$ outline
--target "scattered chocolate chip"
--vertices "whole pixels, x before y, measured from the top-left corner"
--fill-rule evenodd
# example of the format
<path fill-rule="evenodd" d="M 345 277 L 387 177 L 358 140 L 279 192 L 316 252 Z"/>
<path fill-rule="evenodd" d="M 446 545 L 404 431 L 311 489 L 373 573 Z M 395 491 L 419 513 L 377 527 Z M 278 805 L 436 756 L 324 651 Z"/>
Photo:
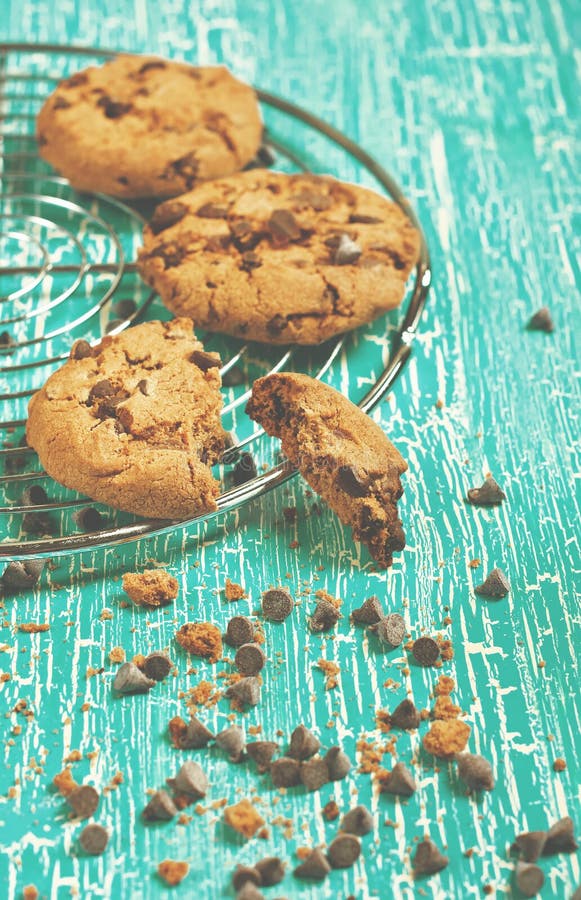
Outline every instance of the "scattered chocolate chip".
<path fill-rule="evenodd" d="M 170 821 L 177 813 L 177 809 L 173 801 L 167 792 L 163 790 L 159 790 L 154 793 L 145 807 L 142 813 L 143 818 L 147 821 Z"/>
<path fill-rule="evenodd" d="M 352 621 L 357 624 L 366 625 L 373 625 L 378 623 L 384 616 L 380 601 L 376 596 L 371 596 L 365 600 L 362 606 L 352 611 L 351 616 Z"/>
<path fill-rule="evenodd" d="M 467 499 L 470 504 L 477 506 L 490 506 L 499 504 L 506 499 L 506 495 L 492 476 L 488 476 L 484 481 L 481 487 L 469 489 L 467 493 Z"/>
<path fill-rule="evenodd" d="M 236 725 L 232 725 L 221 732 L 217 734 L 215 740 L 218 747 L 222 750 L 227 753 L 231 762 L 236 763 L 241 762 L 244 752 L 245 740 L 244 733 L 240 727 Z"/>
<path fill-rule="evenodd" d="M 516 837 L 511 849 L 521 853 L 522 857 L 525 862 L 535 862 L 541 854 L 546 841 L 546 832 L 539 830 L 520 834 Z"/>
<path fill-rule="evenodd" d="M 153 679 L 149 678 L 132 662 L 125 662 L 119 669 L 116 674 L 113 684 L 113 689 L 120 694 L 130 694 L 147 693 L 156 683 Z"/>
<path fill-rule="evenodd" d="M 494 788 L 495 782 L 490 763 L 483 757 L 479 755 L 466 753 L 456 755 L 456 759 L 458 766 L 458 775 L 466 784 L 469 789 L 475 791 L 485 790 L 490 791 Z"/>
<path fill-rule="evenodd" d="M 241 267 L 243 270 L 248 272 L 254 269 L 261 267 L 262 261 L 254 251 L 248 251 L 242 254 L 242 262 Z"/>
<path fill-rule="evenodd" d="M 199 749 L 207 746 L 210 741 L 215 739 L 211 731 L 198 719 L 193 715 L 188 724 L 185 733 L 180 737 L 179 744 L 182 749 Z"/>
<path fill-rule="evenodd" d="M 241 454 L 239 460 L 234 467 L 232 476 L 235 485 L 239 486 L 257 477 L 258 473 L 254 459 L 251 454 L 246 452 Z"/>
<path fill-rule="evenodd" d="M 542 887 L 544 882 L 544 875 L 542 870 L 537 865 L 521 861 L 517 861 L 515 872 L 515 878 L 516 884 L 520 892 L 526 897 L 533 897 L 538 894 Z"/>
<path fill-rule="evenodd" d="M 119 101 L 116 101 L 106 95 L 100 97 L 97 102 L 97 106 L 103 109 L 105 116 L 110 119 L 117 119 L 127 114 L 132 108 L 132 104 Z"/>
<path fill-rule="evenodd" d="M 351 240 L 347 234 L 341 234 L 338 242 L 333 254 L 332 261 L 334 265 L 340 265 L 355 264 L 361 255 L 362 251 L 361 247 L 355 242 Z"/>
<path fill-rule="evenodd" d="M 264 895 L 251 881 L 247 881 L 236 895 L 236 900 L 264 900 Z"/>
<path fill-rule="evenodd" d="M 303 879 L 322 880 L 330 873 L 331 867 L 326 857 L 320 849 L 314 849 L 304 861 L 295 868 L 293 873 L 295 877 Z"/>
<path fill-rule="evenodd" d="M 159 652 L 153 652 L 146 657 L 142 665 L 142 669 L 147 678 L 152 679 L 157 682 L 159 682 L 166 678 L 172 668 L 173 664 L 167 654 Z"/>
<path fill-rule="evenodd" d="M 206 775 L 198 763 L 188 760 L 180 768 L 175 778 L 166 780 L 168 784 L 177 794 L 185 794 L 194 799 L 200 799 L 206 795 L 208 788 L 208 780 Z"/>
<path fill-rule="evenodd" d="M 341 869 L 351 867 L 359 857 L 361 852 L 361 847 L 359 839 L 355 835 L 344 833 L 340 833 L 331 843 L 327 850 L 327 858 L 333 869 Z"/>
<path fill-rule="evenodd" d="M 240 646 L 237 651 L 235 657 L 235 665 L 239 672 L 246 676 L 255 676 L 260 672 L 265 663 L 265 655 L 260 645 L 256 643 L 247 643 Z"/>
<path fill-rule="evenodd" d="M 149 223 L 149 227 L 153 234 L 156 235 L 180 222 L 188 214 L 188 207 L 184 204 L 175 200 L 170 200 L 159 205 L 156 209 Z"/>
<path fill-rule="evenodd" d="M 300 760 L 305 760 L 314 755 L 320 748 L 321 744 L 317 737 L 308 729 L 302 723 L 292 731 L 288 753 L 288 756 Z"/>
<path fill-rule="evenodd" d="M 475 594 L 493 598 L 503 598 L 510 592 L 510 584 L 504 572 L 499 568 L 494 568 L 488 575 L 484 582 L 475 588 Z"/>
<path fill-rule="evenodd" d="M 285 866 L 279 857 L 267 857 L 255 863 L 254 867 L 261 877 L 261 882 L 262 886 L 269 887 L 279 883 L 283 880 L 285 873 Z"/>
<path fill-rule="evenodd" d="M 448 865 L 449 861 L 448 857 L 443 855 L 434 843 L 430 840 L 423 840 L 417 846 L 413 866 L 415 875 L 429 875 L 434 874 L 442 870 Z"/>
<path fill-rule="evenodd" d="M 433 666 L 440 656 L 440 648 L 437 642 L 432 637 L 424 636 L 415 640 L 412 647 L 412 653 L 416 661 L 422 666 Z"/>
<path fill-rule="evenodd" d="M 363 473 L 351 465 L 343 465 L 338 468 L 335 480 L 336 486 L 352 497 L 362 497 L 366 495 L 368 488 L 368 477 Z"/>
<path fill-rule="evenodd" d="M 410 797 L 416 790 L 416 783 L 410 771 L 403 763 L 400 762 L 395 764 L 392 770 L 380 782 L 380 793 L 387 793 L 403 797 Z"/>
<path fill-rule="evenodd" d="M 239 891 L 245 884 L 250 883 L 254 885 L 261 885 L 261 877 L 258 871 L 253 867 L 240 864 L 237 864 L 232 876 L 232 885 L 235 891 Z"/>
<path fill-rule="evenodd" d="M 404 730 L 418 729 L 420 722 L 420 714 L 412 701 L 408 699 L 404 699 L 395 709 L 390 716 L 390 726 Z"/>
<path fill-rule="evenodd" d="M 301 781 L 308 791 L 314 791 L 319 789 L 330 780 L 328 767 L 326 761 L 322 758 L 317 756 L 302 762 L 300 769 L 300 775 Z"/>
<path fill-rule="evenodd" d="M 254 626 L 250 619 L 244 616 L 236 616 L 229 620 L 226 631 L 225 639 L 228 644 L 233 647 L 239 647 L 245 644 L 252 642 L 254 637 Z"/>
<path fill-rule="evenodd" d="M 84 827 L 79 836 L 79 843 L 84 852 L 90 855 L 99 855 L 103 853 L 107 846 L 109 839 L 109 833 L 106 828 L 96 823 L 92 823 Z"/>
<path fill-rule="evenodd" d="M 351 762 L 349 758 L 339 746 L 334 746 L 329 749 L 324 757 L 329 773 L 329 780 L 334 781 L 341 780 L 347 776 L 351 768 Z"/>
<path fill-rule="evenodd" d="M 368 834 L 373 828 L 373 817 L 364 805 L 358 805 L 345 814 L 341 822 L 341 830 L 350 834 L 361 836 Z"/>
<path fill-rule="evenodd" d="M 98 806 L 100 797 L 96 789 L 89 785 L 80 785 L 67 795 L 66 800 L 73 811 L 76 818 L 86 819 L 90 817 L 96 810 Z"/>
<path fill-rule="evenodd" d="M 88 533 L 102 529 L 104 524 L 104 517 L 98 510 L 93 507 L 85 507 L 73 514 L 73 518 L 81 530 Z"/>
<path fill-rule="evenodd" d="M 275 787 L 291 787 L 300 784 L 300 761 L 288 757 L 280 757 L 271 764 L 270 773 L 273 783 Z"/>
<path fill-rule="evenodd" d="M 15 342 L 12 337 L 7 331 L 0 332 L 0 348 L 6 348 L 15 346 Z"/>
<path fill-rule="evenodd" d="M 546 839 L 542 853 L 545 856 L 563 852 L 571 853 L 577 850 L 578 846 L 575 840 L 574 833 L 574 825 L 572 819 L 568 816 L 559 820 L 547 830 Z"/>
<path fill-rule="evenodd" d="M 24 506 L 33 506 L 42 505 L 48 503 L 48 496 L 45 490 L 41 485 L 34 484 L 24 489 L 20 497 L 20 503 Z"/>
<path fill-rule="evenodd" d="M 396 613 L 392 613 L 382 617 L 372 629 L 376 634 L 381 644 L 394 648 L 400 646 L 405 636 L 406 628 L 405 621 L 402 616 Z"/>
<path fill-rule="evenodd" d="M 225 698 L 233 700 L 241 704 L 251 706 L 256 706 L 260 699 L 261 684 L 258 678 L 252 676 L 245 677 L 230 685 L 225 692 Z"/>
<path fill-rule="evenodd" d="M 546 307 L 542 307 L 532 316 L 527 325 L 527 330 L 540 330 L 549 333 L 554 331 L 554 324 L 549 309 Z"/>
<path fill-rule="evenodd" d="M 206 203 L 195 212 L 198 217 L 213 219 L 222 219 L 227 218 L 228 213 L 228 209 L 226 206 L 213 203 Z"/>
<path fill-rule="evenodd" d="M 244 220 L 229 224 L 230 233 L 232 241 L 237 250 L 242 253 L 253 250 L 259 244 L 262 239 L 262 232 L 258 231 L 254 231 L 251 224 Z"/>
<path fill-rule="evenodd" d="M 190 361 L 200 369 L 205 372 L 212 368 L 219 368 L 221 365 L 221 361 L 219 356 L 217 353 L 195 350 L 190 357 Z"/>
<path fill-rule="evenodd" d="M 302 235 L 301 229 L 290 211 L 283 209 L 274 210 L 267 224 L 268 230 L 275 243 L 282 245 L 300 239 Z"/>
<path fill-rule="evenodd" d="M 51 534 L 54 529 L 55 524 L 49 513 L 26 513 L 23 517 L 21 525 L 24 532 L 38 535 Z"/>
<path fill-rule="evenodd" d="M 280 622 L 284 621 L 292 612 L 294 605 L 293 600 L 289 592 L 285 589 L 270 589 L 262 593 L 262 615 L 271 621 Z"/>
<path fill-rule="evenodd" d="M 336 625 L 341 616 L 339 610 L 331 603 L 324 599 L 318 601 L 314 612 L 310 619 L 309 625 L 311 632 L 316 633 L 329 630 Z"/>
<path fill-rule="evenodd" d="M 275 742 L 267 741 L 255 741 L 247 744 L 246 749 L 247 755 L 256 763 L 259 773 L 266 772 L 269 768 L 273 757 L 279 748 Z"/>
<path fill-rule="evenodd" d="M 352 213 L 349 217 L 349 223 L 358 224 L 380 224 L 383 220 L 374 216 L 358 213 Z"/>
<path fill-rule="evenodd" d="M 32 559 L 23 561 L 13 561 L 9 563 L 0 577 L 0 581 L 5 592 L 14 592 L 32 587 L 37 583 L 44 568 L 46 561 L 41 559 Z"/>
<path fill-rule="evenodd" d="M 73 360 L 78 360 L 93 357 L 93 349 L 90 344 L 90 343 L 85 340 L 78 340 L 73 343 L 69 353 L 69 358 Z"/>

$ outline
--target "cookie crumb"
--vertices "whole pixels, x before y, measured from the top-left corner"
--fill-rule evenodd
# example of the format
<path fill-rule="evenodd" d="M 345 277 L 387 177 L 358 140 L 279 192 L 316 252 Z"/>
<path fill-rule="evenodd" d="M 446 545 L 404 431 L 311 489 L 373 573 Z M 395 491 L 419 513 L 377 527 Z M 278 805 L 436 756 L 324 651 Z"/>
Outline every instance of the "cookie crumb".
<path fill-rule="evenodd" d="M 237 601 L 246 597 L 247 597 L 247 594 L 242 586 L 230 580 L 230 578 L 226 578 L 224 592 L 226 601 L 231 602 Z"/>
<path fill-rule="evenodd" d="M 224 821 L 235 831 L 247 838 L 253 837 L 257 831 L 265 825 L 265 822 L 253 805 L 246 797 L 236 804 L 225 808 L 224 813 Z"/>
<path fill-rule="evenodd" d="M 194 655 L 207 658 L 212 664 L 222 657 L 222 637 L 219 629 L 211 623 L 205 622 L 198 623 L 185 623 L 176 634 L 176 640 L 186 651 Z"/>
<path fill-rule="evenodd" d="M 50 628 L 50 624 L 46 623 L 43 624 L 39 623 L 28 622 L 30 623 L 22 623 L 18 625 L 18 629 L 20 632 L 33 634 L 38 633 L 47 632 Z"/>
<path fill-rule="evenodd" d="M 331 661 L 320 658 L 316 665 L 325 674 L 325 689 L 328 690 L 334 689 L 338 684 L 338 679 L 337 677 L 341 670 L 339 665 Z"/>
<path fill-rule="evenodd" d="M 23 888 L 23 900 L 37 900 L 39 894 L 38 890 L 35 885 L 30 884 Z"/>
<path fill-rule="evenodd" d="M 123 589 L 134 604 L 155 608 L 166 605 L 177 598 L 179 589 L 178 581 L 163 569 L 152 569 L 137 573 L 124 573 L 122 580 Z"/>
<path fill-rule="evenodd" d="M 566 761 L 561 758 L 556 758 L 553 763 L 553 770 L 556 772 L 561 772 L 566 770 L 567 766 Z"/>
<path fill-rule="evenodd" d="M 176 886 L 185 878 L 189 871 L 189 866 L 186 862 L 167 859 L 159 863 L 157 870 L 159 877 L 163 879 L 169 886 Z"/>
<path fill-rule="evenodd" d="M 448 758 L 465 749 L 471 730 L 467 724 L 457 719 L 436 720 L 423 738 L 423 745 L 427 753 L 442 758 Z"/>
<path fill-rule="evenodd" d="M 110 662 L 115 663 L 121 663 L 125 661 L 125 652 L 123 648 L 119 647 L 114 647 L 109 653 L 109 658 Z"/>
<path fill-rule="evenodd" d="M 339 808 L 337 804 L 334 800 L 329 800 L 323 808 L 322 810 L 322 814 L 326 821 L 333 821 L 337 819 L 340 813 Z"/>

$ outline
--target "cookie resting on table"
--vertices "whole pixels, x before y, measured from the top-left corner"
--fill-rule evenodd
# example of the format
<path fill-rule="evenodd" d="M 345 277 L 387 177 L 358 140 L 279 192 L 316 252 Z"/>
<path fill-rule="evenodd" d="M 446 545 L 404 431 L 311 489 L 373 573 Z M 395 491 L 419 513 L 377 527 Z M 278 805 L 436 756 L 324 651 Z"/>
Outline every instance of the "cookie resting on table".
<path fill-rule="evenodd" d="M 190 189 L 198 182 L 235 173 L 253 159 L 261 143 L 263 127 L 254 89 L 238 81 L 225 67 L 196 67 L 155 57 L 121 54 L 106 64 L 87 68 L 62 81 L 44 104 L 37 119 L 37 136 L 40 155 L 57 169 L 79 191 L 100 192 L 126 198 L 174 196 Z"/>
<path fill-rule="evenodd" d="M 397 510 L 397 502 L 403 492 L 400 477 L 407 469 L 406 463 L 378 425 L 345 397 L 329 386 L 302 374 L 279 373 L 266 376 L 255 382 L 247 408 L 248 415 L 263 427 L 267 433 L 281 439 L 283 452 L 299 470 L 309 484 L 332 508 L 344 524 L 352 526 L 354 538 L 366 544 L 371 555 L 382 569 L 391 565 L 393 552 L 404 549 L 405 538 Z"/>
<path fill-rule="evenodd" d="M 60 483 L 118 509 L 149 517 L 169 519 L 191 516 L 215 509 L 219 486 L 208 467 L 220 458 L 225 443 L 220 418 L 221 405 L 219 362 L 217 354 L 205 352 L 193 332 L 192 320 L 183 318 L 168 322 L 150 321 L 115 336 L 108 336 L 92 348 L 85 340 L 73 343 L 69 360 L 49 378 L 45 385 L 30 400 L 26 436 L 48 474 Z"/>
<path fill-rule="evenodd" d="M 174 314 L 192 316 L 199 328 L 272 344 L 315 344 L 373 320 L 401 303 L 409 274 L 419 255 L 420 235 L 397 204 L 370 190 L 323 176 L 286 174 L 257 169 L 202 185 L 176 199 L 160 204 L 144 231 L 144 245 L 139 254 L 139 272 Z"/>

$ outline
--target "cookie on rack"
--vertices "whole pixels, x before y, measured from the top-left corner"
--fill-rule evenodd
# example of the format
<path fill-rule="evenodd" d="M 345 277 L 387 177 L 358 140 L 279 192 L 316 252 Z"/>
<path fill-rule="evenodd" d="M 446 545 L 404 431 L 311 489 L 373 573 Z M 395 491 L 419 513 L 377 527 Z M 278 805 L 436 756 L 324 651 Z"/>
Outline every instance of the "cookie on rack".
<path fill-rule="evenodd" d="M 351 526 L 354 538 L 367 545 L 371 555 L 382 569 L 391 565 L 393 553 L 405 547 L 405 537 L 396 505 L 403 492 L 400 477 L 407 469 L 407 464 L 376 423 L 335 389 L 306 375 L 291 373 L 277 373 L 260 378 L 254 383 L 251 398 L 246 407 L 248 415 L 263 427 L 268 434 L 280 438 L 284 454 L 299 470 L 308 483 L 332 508 L 344 524 Z"/>
<path fill-rule="evenodd" d="M 399 206 L 373 191 L 328 177 L 304 174 L 294 175 L 256 169 L 199 186 L 190 192 L 160 205 L 144 232 L 144 245 L 139 254 L 139 268 L 144 280 L 158 292 L 166 306 L 177 315 L 191 315 L 200 328 L 273 344 L 315 344 L 371 321 L 399 304 L 404 296 L 406 280 L 419 255 L 420 235 Z"/>
<path fill-rule="evenodd" d="M 47 473 L 62 484 L 118 509 L 158 519 L 179 519 L 215 509 L 219 486 L 209 467 L 219 459 L 224 447 L 224 432 L 221 425 L 220 360 L 216 353 L 206 353 L 194 334 L 192 321 L 183 317 L 169 322 L 151 321 L 132 328 L 116 336 L 107 336 L 93 348 L 85 341 L 74 342 L 69 359 L 30 400 L 26 433 L 28 444 L 35 449 Z"/>
<path fill-rule="evenodd" d="M 190 189 L 200 181 L 228 175 L 244 167 L 255 155 L 261 143 L 263 127 L 256 95 L 252 88 L 238 80 L 224 67 L 196 67 L 155 57 L 122 54 L 101 66 L 92 66 L 62 81 L 44 104 L 37 119 L 37 136 L 40 155 L 57 169 L 79 191 L 100 192 L 126 198 L 174 196 Z"/>

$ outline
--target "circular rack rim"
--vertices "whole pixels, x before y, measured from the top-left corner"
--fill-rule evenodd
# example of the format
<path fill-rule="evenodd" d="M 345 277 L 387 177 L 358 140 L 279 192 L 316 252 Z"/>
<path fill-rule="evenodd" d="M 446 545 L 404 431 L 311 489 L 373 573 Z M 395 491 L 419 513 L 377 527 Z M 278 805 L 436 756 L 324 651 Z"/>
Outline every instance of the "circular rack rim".
<path fill-rule="evenodd" d="M 255 88 L 258 99 L 266 105 L 301 121 L 343 149 L 372 175 L 406 214 L 420 234 L 420 253 L 415 269 L 415 282 L 403 320 L 393 338 L 386 366 L 374 385 L 357 403 L 358 407 L 368 415 L 395 382 L 411 353 L 411 345 L 424 309 L 432 279 L 431 261 L 424 232 L 414 211 L 396 182 L 378 162 L 355 142 L 333 126 L 294 103 L 267 91 Z M 33 541 L 0 543 L 0 557 L 16 560 L 70 554 L 87 550 L 101 549 L 135 541 L 141 538 L 164 534 L 212 519 L 220 514 L 229 512 L 283 484 L 297 473 L 297 469 L 286 460 L 268 471 L 243 484 L 226 491 L 217 498 L 217 509 L 190 518 L 170 521 L 147 519 L 137 523 L 86 534 L 75 534 L 57 538 L 44 538 Z M 97 48 L 47 44 L 1 43 L 0 54 L 27 52 L 65 54 L 111 58 L 122 52 Z M 319 378 L 332 363 L 338 349 L 338 345 L 320 371 Z M 282 149 L 274 140 L 272 145 L 277 149 Z M 293 160 L 302 166 L 299 157 Z"/>

